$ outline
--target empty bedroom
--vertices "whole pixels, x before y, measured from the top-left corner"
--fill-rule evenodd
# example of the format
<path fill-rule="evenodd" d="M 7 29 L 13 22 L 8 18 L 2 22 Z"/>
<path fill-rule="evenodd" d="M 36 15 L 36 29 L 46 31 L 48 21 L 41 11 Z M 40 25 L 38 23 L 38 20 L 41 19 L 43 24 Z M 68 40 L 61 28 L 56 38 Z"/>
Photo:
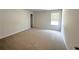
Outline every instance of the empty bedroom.
<path fill-rule="evenodd" d="M 78 45 L 79 45 L 77 38 L 78 38 L 79 38 L 77 34 L 79 34 L 77 31 L 76 27 L 74 26 L 78 26 L 78 20 L 76 19 L 79 19 L 79 10 L 67 9 L 50 9 L 52 10 L 44 9 L 0 9 L 0 50 L 65 50 L 69 49 L 73 50 L 79 47 Z M 76 37 L 76 40 L 73 39 L 75 39 Z"/>

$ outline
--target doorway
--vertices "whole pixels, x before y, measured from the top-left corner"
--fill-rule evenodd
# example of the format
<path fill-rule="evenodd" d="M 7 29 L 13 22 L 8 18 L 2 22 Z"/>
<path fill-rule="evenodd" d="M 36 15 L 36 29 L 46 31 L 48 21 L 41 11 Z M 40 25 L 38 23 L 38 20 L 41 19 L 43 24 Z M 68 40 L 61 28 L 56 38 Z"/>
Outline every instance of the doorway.
<path fill-rule="evenodd" d="M 30 14 L 30 19 L 31 29 L 33 26 L 33 14 Z"/>

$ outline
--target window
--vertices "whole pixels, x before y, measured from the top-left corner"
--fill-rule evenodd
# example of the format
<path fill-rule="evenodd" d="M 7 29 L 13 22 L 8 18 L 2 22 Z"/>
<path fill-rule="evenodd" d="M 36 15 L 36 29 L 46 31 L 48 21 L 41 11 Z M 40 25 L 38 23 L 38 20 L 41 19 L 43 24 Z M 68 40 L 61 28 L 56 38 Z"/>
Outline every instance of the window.
<path fill-rule="evenodd" d="M 54 12 L 52 13 L 51 14 L 51 25 L 59 25 L 60 23 L 60 13 L 58 12 Z"/>

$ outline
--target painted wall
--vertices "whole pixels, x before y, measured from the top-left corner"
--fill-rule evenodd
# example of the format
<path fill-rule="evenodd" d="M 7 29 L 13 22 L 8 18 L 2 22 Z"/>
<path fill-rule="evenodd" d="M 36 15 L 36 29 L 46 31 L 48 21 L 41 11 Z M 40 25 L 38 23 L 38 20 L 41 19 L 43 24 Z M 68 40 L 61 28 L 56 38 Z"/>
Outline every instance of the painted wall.
<path fill-rule="evenodd" d="M 13 34 L 19 32 L 30 28 L 30 14 L 31 12 L 25 10 L 17 9 L 1 9 L 0 12 L 0 38 L 2 38 Z"/>
<path fill-rule="evenodd" d="M 74 49 L 74 47 L 79 47 L 79 9 L 66 9 L 68 10 L 64 10 L 63 13 L 64 27 L 64 31 L 66 44 L 68 49 Z"/>
<path fill-rule="evenodd" d="M 51 12 L 57 12 L 55 11 L 36 11 L 38 12 L 34 12 L 33 15 L 34 16 L 33 23 L 33 27 L 38 28 L 45 29 L 58 30 L 60 31 L 60 26 L 51 25 Z"/>

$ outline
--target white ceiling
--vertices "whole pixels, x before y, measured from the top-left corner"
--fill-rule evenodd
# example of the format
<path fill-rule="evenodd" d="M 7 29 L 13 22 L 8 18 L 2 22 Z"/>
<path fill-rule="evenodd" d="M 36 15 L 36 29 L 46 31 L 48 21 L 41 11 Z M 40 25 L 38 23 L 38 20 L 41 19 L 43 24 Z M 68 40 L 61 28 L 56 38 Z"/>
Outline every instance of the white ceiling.
<path fill-rule="evenodd" d="M 27 9 L 25 10 L 32 11 L 43 11 L 52 10 L 50 9 Z"/>
<path fill-rule="evenodd" d="M 46 11 L 57 10 L 62 10 L 60 9 L 24 9 L 26 10 L 34 12 L 39 11 Z"/>

